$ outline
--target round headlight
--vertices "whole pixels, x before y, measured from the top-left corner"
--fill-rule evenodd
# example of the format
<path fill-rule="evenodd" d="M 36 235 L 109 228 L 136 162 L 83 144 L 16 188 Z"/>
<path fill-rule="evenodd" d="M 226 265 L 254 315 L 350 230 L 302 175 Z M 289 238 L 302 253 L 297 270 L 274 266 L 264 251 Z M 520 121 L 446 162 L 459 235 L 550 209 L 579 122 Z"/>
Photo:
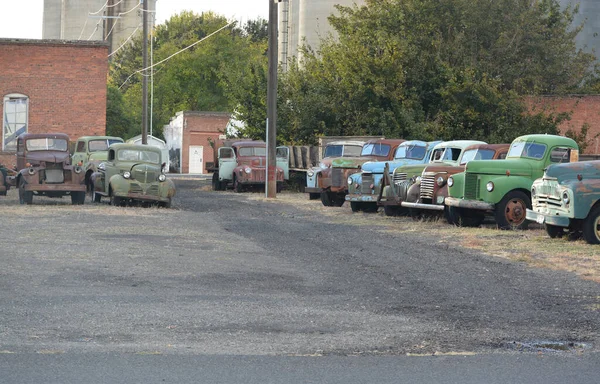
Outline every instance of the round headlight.
<path fill-rule="evenodd" d="M 494 189 L 494 183 L 490 181 L 486 184 L 486 188 L 488 192 L 492 192 Z"/>
<path fill-rule="evenodd" d="M 328 167 L 329 166 L 323 163 L 319 163 L 321 164 L 319 165 L 321 169 L 327 169 Z"/>
<path fill-rule="evenodd" d="M 438 186 L 440 187 L 444 185 L 445 181 L 444 177 L 440 176 L 439 176 L 436 181 Z"/>
<path fill-rule="evenodd" d="M 244 168 L 245 173 L 250 174 L 252 172 L 251 168 L 246 167 L 245 170 Z"/>
<path fill-rule="evenodd" d="M 312 169 L 308 171 L 307 174 L 308 177 L 312 177 L 314 176 L 314 172 Z"/>
<path fill-rule="evenodd" d="M 127 171 L 123 173 L 123 177 L 127 179 L 129 179 L 131 177 L 131 173 L 128 171 Z"/>
<path fill-rule="evenodd" d="M 31 167 L 31 168 L 28 169 L 28 173 L 31 175 L 34 175 L 35 173 L 35 169 Z"/>
<path fill-rule="evenodd" d="M 454 183 L 454 181 L 452 177 L 449 177 L 447 181 L 449 187 L 452 187 Z"/>
<path fill-rule="evenodd" d="M 74 172 L 78 174 L 81 173 L 82 169 L 80 166 L 76 166 L 74 169 Z"/>
<path fill-rule="evenodd" d="M 158 179 L 160 182 L 164 182 L 166 179 L 166 175 L 162 174 L 160 174 L 158 178 Z"/>
<path fill-rule="evenodd" d="M 420 183 L 422 179 L 421 176 L 417 176 L 415 180 L 416 183 Z"/>
<path fill-rule="evenodd" d="M 351 177 L 348 177 L 347 181 L 348 185 L 352 185 L 353 181 Z"/>
<path fill-rule="evenodd" d="M 568 192 L 564 191 L 562 197 L 564 204 L 569 204 L 570 202 L 570 200 Z"/>

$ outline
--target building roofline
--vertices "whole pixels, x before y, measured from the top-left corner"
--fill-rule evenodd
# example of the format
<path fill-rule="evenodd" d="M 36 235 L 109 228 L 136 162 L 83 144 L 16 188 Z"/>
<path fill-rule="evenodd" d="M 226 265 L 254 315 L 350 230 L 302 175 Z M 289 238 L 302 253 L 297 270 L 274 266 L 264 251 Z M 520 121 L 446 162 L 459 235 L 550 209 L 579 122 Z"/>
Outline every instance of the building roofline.
<path fill-rule="evenodd" d="M 227 117 L 231 118 L 232 117 L 232 113 L 228 112 L 206 111 L 180 111 L 175 114 L 178 115 L 184 115 L 211 116 Z"/>
<path fill-rule="evenodd" d="M 97 47 L 108 48 L 110 43 L 103 41 L 72 40 L 41 39 L 30 39 L 8 38 L 0 38 L 0 45 L 29 45 L 52 46 L 78 46 Z"/>

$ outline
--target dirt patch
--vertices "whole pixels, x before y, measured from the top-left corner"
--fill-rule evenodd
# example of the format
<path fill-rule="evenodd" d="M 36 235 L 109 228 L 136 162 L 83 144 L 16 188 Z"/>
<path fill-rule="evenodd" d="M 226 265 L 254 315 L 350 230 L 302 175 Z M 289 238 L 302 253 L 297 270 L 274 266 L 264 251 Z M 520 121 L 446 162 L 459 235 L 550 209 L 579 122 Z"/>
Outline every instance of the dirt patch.
<path fill-rule="evenodd" d="M 425 236 L 435 236 L 440 243 L 449 245 L 458 244 L 463 247 L 480 251 L 488 255 L 525 263 L 532 266 L 572 272 L 584 279 L 600 282 L 600 247 L 588 244 L 584 240 L 550 239 L 542 227 L 532 223 L 530 229 L 522 231 L 508 231 L 498 230 L 493 223 L 485 224 L 479 228 L 461 228 L 450 225 L 441 217 L 428 217 L 418 220 L 408 217 L 388 217 L 380 210 L 377 214 L 361 213 L 353 213 L 347 203 L 342 207 L 324 207 L 319 200 L 309 200 L 307 194 L 291 193 L 278 194 L 277 199 L 267 199 L 260 195 L 251 195 L 251 199 L 274 203 L 290 204 L 307 211 L 318 212 L 336 222 L 360 226 L 368 226 L 372 229 L 392 233 L 421 233 Z"/>

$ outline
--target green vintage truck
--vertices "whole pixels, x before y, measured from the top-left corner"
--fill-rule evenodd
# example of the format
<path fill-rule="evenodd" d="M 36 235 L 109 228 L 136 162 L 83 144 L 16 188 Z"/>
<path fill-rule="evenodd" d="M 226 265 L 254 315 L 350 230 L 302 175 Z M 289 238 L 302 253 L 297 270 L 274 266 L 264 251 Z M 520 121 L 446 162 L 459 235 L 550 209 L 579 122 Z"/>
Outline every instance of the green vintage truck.
<path fill-rule="evenodd" d="M 448 196 L 444 202 L 448 207 L 448 220 L 451 224 L 466 226 L 477 226 L 482 223 L 486 214 L 493 214 L 500 229 L 521 229 L 527 227 L 526 209 L 531 207 L 530 190 L 534 180 L 542 176 L 545 168 L 551 164 L 578 161 L 579 150 L 575 140 L 561 136 L 541 134 L 519 136 L 512 143 L 505 160 L 477 160 L 468 162 L 464 172 L 453 175 L 448 180 Z"/>
<path fill-rule="evenodd" d="M 125 142 L 122 138 L 109 136 L 84 136 L 77 139 L 72 157 L 71 163 L 78 165 L 84 169 L 85 173 L 85 182 L 87 190 L 91 192 L 90 185 L 90 177 L 93 172 L 97 171 L 97 166 L 101 163 L 107 160 L 108 153 L 108 149 L 112 144 Z"/>
<path fill-rule="evenodd" d="M 112 205 L 119 206 L 132 203 L 155 204 L 169 208 L 176 192 L 174 183 L 163 173 L 167 164 L 161 160 L 162 152 L 160 148 L 148 145 L 128 144 L 117 143 L 109 147 L 107 161 L 98 165 L 98 170 L 91 175 L 90 180 L 92 191 L 92 200 L 99 203 L 102 197 L 108 197 Z"/>
<path fill-rule="evenodd" d="M 532 208 L 527 210 L 526 215 L 527 219 L 544 225 L 548 235 L 552 238 L 561 237 L 566 234 L 577 237 L 582 234 L 585 240 L 591 244 L 600 244 L 600 161 L 587 161 L 565 164 L 550 165 L 542 177 L 534 182 L 531 189 L 532 203 Z"/>

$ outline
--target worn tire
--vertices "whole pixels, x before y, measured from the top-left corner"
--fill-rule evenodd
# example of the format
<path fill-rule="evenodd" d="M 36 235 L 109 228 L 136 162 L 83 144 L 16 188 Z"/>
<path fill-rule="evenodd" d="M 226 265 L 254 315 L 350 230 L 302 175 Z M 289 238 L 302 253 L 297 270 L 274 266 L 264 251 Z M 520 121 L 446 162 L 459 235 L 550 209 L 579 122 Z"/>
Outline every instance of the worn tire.
<path fill-rule="evenodd" d="M 33 192 L 31 191 L 25 191 L 25 181 L 22 179 L 20 179 L 19 186 L 19 200 L 20 204 L 28 204 L 26 205 L 32 204 L 33 196 Z"/>
<path fill-rule="evenodd" d="M 172 204 L 172 198 L 169 198 L 167 202 L 162 202 L 161 205 L 163 208 L 171 208 Z"/>
<path fill-rule="evenodd" d="M 70 196 L 71 196 L 71 201 L 72 205 L 83 205 L 85 200 L 86 193 L 84 192 L 72 192 Z"/>
<path fill-rule="evenodd" d="M 362 210 L 363 212 L 368 213 L 375 213 L 377 212 L 379 207 L 378 207 L 376 203 L 363 203 Z"/>
<path fill-rule="evenodd" d="M 357 202 L 350 202 L 350 205 L 352 212 L 359 212 L 361 211 L 363 207 L 362 207 L 361 203 Z"/>
<path fill-rule="evenodd" d="M 215 191 L 220 191 L 225 190 L 226 183 L 220 181 L 218 172 L 214 172 L 212 178 L 212 189 Z"/>
<path fill-rule="evenodd" d="M 101 198 L 102 196 L 95 191 L 95 187 L 93 183 L 90 184 L 91 188 L 91 198 L 92 202 L 96 203 L 100 203 L 101 202 Z"/>
<path fill-rule="evenodd" d="M 526 210 L 527 208 L 531 209 L 531 201 L 529 196 L 525 192 L 515 190 L 506 194 L 502 200 L 496 205 L 495 213 L 495 217 L 497 224 L 500 229 L 526 229 L 529 223 L 526 217 Z"/>
<path fill-rule="evenodd" d="M 236 176 L 234 176 L 233 183 L 233 188 L 236 193 L 242 193 L 244 190 L 244 188 L 242 184 L 238 182 L 238 180 Z"/>
<path fill-rule="evenodd" d="M 123 200 L 121 197 L 117 197 L 117 196 L 111 194 L 110 199 L 110 204 L 114 206 L 122 206 L 123 204 Z"/>
<path fill-rule="evenodd" d="M 329 207 L 333 206 L 330 196 L 330 193 L 327 191 L 322 191 L 320 194 L 320 198 L 323 205 Z"/>
<path fill-rule="evenodd" d="M 544 225 L 546 232 L 550 238 L 562 238 L 565 233 L 563 227 L 547 224 Z"/>
<path fill-rule="evenodd" d="M 309 200 L 316 200 L 320 198 L 320 193 L 309 193 Z"/>
<path fill-rule="evenodd" d="M 402 207 L 389 205 L 384 205 L 384 212 L 386 216 L 392 217 L 399 216 L 403 215 L 405 211 Z"/>
<path fill-rule="evenodd" d="M 586 241 L 590 244 L 600 244 L 600 205 L 598 205 L 592 209 L 583 223 L 583 236 Z"/>

